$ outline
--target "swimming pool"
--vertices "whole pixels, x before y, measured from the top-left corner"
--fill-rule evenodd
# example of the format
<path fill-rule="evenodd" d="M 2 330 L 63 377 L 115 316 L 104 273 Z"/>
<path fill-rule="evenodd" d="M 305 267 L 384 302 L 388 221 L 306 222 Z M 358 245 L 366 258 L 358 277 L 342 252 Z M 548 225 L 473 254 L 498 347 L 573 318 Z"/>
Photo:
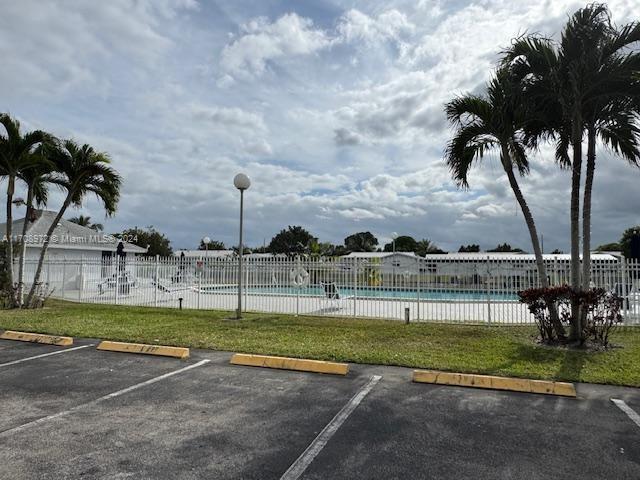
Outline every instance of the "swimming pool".
<path fill-rule="evenodd" d="M 355 295 L 360 298 L 402 299 L 411 300 L 417 300 L 419 295 L 420 300 L 444 300 L 467 301 L 487 301 L 487 292 L 468 290 L 437 289 L 427 289 L 418 291 L 414 289 L 383 289 L 364 287 L 355 290 L 351 287 L 338 287 L 342 297 L 351 297 Z M 310 286 L 301 288 L 291 287 L 275 286 L 273 287 L 246 287 L 246 294 L 264 295 L 303 296 L 325 296 L 322 286 Z M 202 286 L 202 292 L 216 294 L 237 292 L 237 288 L 233 286 Z M 504 294 L 492 292 L 490 299 L 504 301 L 518 301 L 518 296 L 513 294 Z"/>

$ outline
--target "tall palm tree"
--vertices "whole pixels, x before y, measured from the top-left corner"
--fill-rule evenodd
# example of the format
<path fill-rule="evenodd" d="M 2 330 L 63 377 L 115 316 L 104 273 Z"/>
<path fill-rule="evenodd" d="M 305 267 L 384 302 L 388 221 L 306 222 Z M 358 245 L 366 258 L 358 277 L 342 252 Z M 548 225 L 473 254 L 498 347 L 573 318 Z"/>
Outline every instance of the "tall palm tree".
<path fill-rule="evenodd" d="M 583 265 L 582 280 L 584 289 L 590 288 L 591 263 L 590 259 L 591 241 L 591 212 L 592 192 L 596 162 L 596 144 L 598 138 L 615 153 L 636 167 L 640 167 L 640 130 L 637 124 L 638 120 L 640 92 L 640 53 L 629 49 L 640 41 L 640 23 L 627 24 L 618 30 L 612 25 L 608 10 L 602 7 L 594 21 L 598 23 L 588 34 L 596 36 L 596 41 L 591 43 L 584 54 L 590 66 L 591 77 L 590 88 L 585 100 L 585 118 L 587 137 L 587 157 L 583 204 Z M 585 35 L 584 31 L 578 31 L 578 35 Z"/>
<path fill-rule="evenodd" d="M 460 188 L 469 188 L 468 175 L 473 164 L 481 160 L 489 150 L 498 150 L 502 167 L 507 176 L 509 183 L 523 214 L 530 235 L 541 285 L 547 288 L 548 280 L 539 239 L 533 216 L 521 190 L 514 169 L 521 175 L 526 175 L 529 171 L 529 165 L 526 153 L 525 137 L 523 131 L 525 112 L 519 107 L 521 99 L 517 84 L 513 82 L 508 71 L 500 68 L 489 83 L 486 96 L 470 95 L 461 96 L 446 104 L 445 109 L 448 120 L 455 128 L 455 132 L 445 151 L 445 158 L 454 180 Z M 553 308 L 552 316 L 558 336 L 563 337 L 565 332 Z"/>
<path fill-rule="evenodd" d="M 104 226 L 99 223 L 92 223 L 90 216 L 80 215 L 76 217 L 72 217 L 68 219 L 70 222 L 78 224 L 78 225 L 93 229 L 93 230 L 100 231 L 104 230 Z"/>
<path fill-rule="evenodd" d="M 38 206 L 45 206 L 48 199 L 48 187 L 51 173 L 54 167 L 53 163 L 49 161 L 48 154 L 55 145 L 41 144 L 36 149 L 33 154 L 36 161 L 31 167 L 23 169 L 17 176 L 27 185 L 26 211 L 21 234 L 21 246 L 19 258 L 18 289 L 16 297 L 18 306 L 21 307 L 24 303 L 24 272 L 27 240 L 26 235 L 27 230 L 32 214 L 34 207 L 34 202 Z"/>
<path fill-rule="evenodd" d="M 633 163 L 637 163 L 637 129 L 636 125 L 638 85 L 632 74 L 638 71 L 638 54 L 623 53 L 626 48 L 637 40 L 640 33 L 637 24 L 631 24 L 616 32 L 611 25 L 606 5 L 592 4 L 576 12 L 569 20 L 562 33 L 560 43 L 531 35 L 516 39 L 505 53 L 503 63 L 521 83 L 524 103 L 529 107 L 526 129 L 529 141 L 535 142 L 539 139 L 553 139 L 556 144 L 556 158 L 561 165 L 572 167 L 572 181 L 570 215 L 571 225 L 571 285 L 576 292 L 590 286 L 590 260 L 591 196 L 595 167 L 597 135 L 615 151 Z M 580 196 L 583 155 L 583 142 L 586 134 L 587 140 L 587 166 L 582 215 L 583 226 L 582 270 L 580 255 Z M 572 303 L 571 340 L 582 340 L 584 312 L 580 312 L 580 305 L 576 297 Z"/>
<path fill-rule="evenodd" d="M 26 301 L 27 305 L 31 305 L 34 297 L 51 237 L 58 223 L 70 205 L 80 206 L 87 195 L 93 193 L 102 203 L 108 216 L 114 215 L 119 199 L 121 182 L 121 178 L 118 174 L 110 165 L 110 157 L 105 153 L 97 152 L 87 144 L 80 146 L 72 140 L 65 140 L 52 157 L 56 167 L 50 182 L 59 186 L 66 193 L 64 201 L 45 237 L 32 286 Z"/>
<path fill-rule="evenodd" d="M 6 199 L 6 232 L 7 242 L 6 255 L 8 284 L 13 288 L 13 258 L 12 205 L 16 179 L 20 171 L 31 166 L 36 160 L 32 154 L 34 149 L 40 144 L 48 140 L 51 136 L 42 131 L 38 130 L 22 134 L 19 121 L 4 112 L 0 116 L 0 122 L 7 134 L 0 133 L 0 177 L 6 177 L 8 181 Z"/>

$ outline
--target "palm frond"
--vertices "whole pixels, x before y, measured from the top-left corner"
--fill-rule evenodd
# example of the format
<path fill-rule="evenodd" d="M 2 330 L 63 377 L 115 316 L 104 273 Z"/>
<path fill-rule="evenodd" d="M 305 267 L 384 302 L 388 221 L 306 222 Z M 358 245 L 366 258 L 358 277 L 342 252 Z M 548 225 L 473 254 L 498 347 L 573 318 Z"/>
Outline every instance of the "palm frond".
<path fill-rule="evenodd" d="M 457 186 L 464 189 L 469 188 L 468 175 L 470 168 L 474 162 L 483 158 L 486 151 L 497 144 L 497 140 L 486 130 L 485 126 L 479 123 L 475 123 L 461 127 L 457 130 L 454 136 L 448 144 L 445 151 L 445 160 L 450 171 L 453 179 Z"/>

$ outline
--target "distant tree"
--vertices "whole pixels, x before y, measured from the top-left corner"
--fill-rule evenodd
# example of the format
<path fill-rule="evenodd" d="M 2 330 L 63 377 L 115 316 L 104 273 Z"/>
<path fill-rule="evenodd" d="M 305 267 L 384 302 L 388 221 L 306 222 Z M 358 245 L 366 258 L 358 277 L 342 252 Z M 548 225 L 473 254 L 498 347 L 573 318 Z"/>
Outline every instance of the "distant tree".
<path fill-rule="evenodd" d="M 295 254 L 310 253 L 310 249 L 312 242 L 318 240 L 301 226 L 288 226 L 288 228 L 282 230 L 276 235 L 272 239 L 269 245 L 270 252 L 277 254 L 281 253 L 288 254 Z"/>
<path fill-rule="evenodd" d="M 559 249 L 555 249 L 550 253 L 553 254 L 563 254 L 565 253 L 561 250 Z"/>
<path fill-rule="evenodd" d="M 505 244 L 498 244 L 496 248 L 487 250 L 487 252 L 508 252 L 523 253 L 523 250 L 519 248 L 515 248 L 511 247 L 511 245 L 507 243 L 503 243 Z"/>
<path fill-rule="evenodd" d="M 269 247 L 267 246 L 259 246 L 261 247 L 256 247 L 252 249 L 252 253 L 270 253 Z"/>
<path fill-rule="evenodd" d="M 416 252 L 418 245 L 416 241 L 413 237 L 409 236 L 398 236 L 395 240 L 395 252 Z M 394 248 L 394 243 L 393 241 L 384 245 L 384 252 L 392 252 Z"/>
<path fill-rule="evenodd" d="M 212 240 L 207 244 L 205 244 L 204 240 L 201 240 L 199 247 L 199 250 L 224 250 L 226 249 L 224 243 L 220 241 Z"/>
<path fill-rule="evenodd" d="M 432 242 L 428 239 L 424 239 L 417 242 L 415 253 L 419 256 L 424 256 L 428 254 L 447 253 L 438 247 Z"/>
<path fill-rule="evenodd" d="M 136 227 L 124 230 L 121 234 L 115 234 L 114 237 L 122 239 L 129 243 L 145 248 L 149 247 L 146 256 L 168 256 L 172 255 L 173 251 L 170 244 L 170 240 L 163 234 L 156 230 L 153 226 L 148 226 L 145 230 L 136 226 Z"/>
<path fill-rule="evenodd" d="M 378 240 L 371 232 L 367 231 L 368 232 L 359 232 L 349 236 L 344 239 L 344 244 L 347 251 L 352 252 L 371 252 L 375 251 L 378 245 Z"/>
<path fill-rule="evenodd" d="M 246 254 L 254 253 L 249 247 L 245 246 L 243 248 L 243 255 L 248 255 Z M 232 249 L 235 254 L 238 255 L 239 250 L 238 246 L 233 246 Z"/>
<path fill-rule="evenodd" d="M 96 231 L 103 231 L 104 229 L 103 225 L 99 223 L 92 223 L 90 216 L 79 215 L 78 217 L 74 217 L 67 219 L 71 222 L 85 227 L 90 228 Z"/>
<path fill-rule="evenodd" d="M 460 253 L 471 253 L 480 252 L 480 246 L 476 244 L 472 244 L 468 245 L 461 245 L 458 251 Z"/>
<path fill-rule="evenodd" d="M 620 243 L 618 242 L 611 242 L 613 243 L 609 243 L 601 245 L 596 248 L 596 251 L 622 251 L 622 247 Z"/>
<path fill-rule="evenodd" d="M 344 250 L 344 247 L 335 245 L 329 242 L 319 242 L 315 239 L 311 241 L 309 251 L 312 255 L 328 257 L 329 256 L 335 256 L 338 251 Z"/>
<path fill-rule="evenodd" d="M 621 249 L 625 257 L 629 258 L 633 258 L 640 259 L 640 225 L 632 227 L 625 230 L 619 243 L 622 248 Z"/>

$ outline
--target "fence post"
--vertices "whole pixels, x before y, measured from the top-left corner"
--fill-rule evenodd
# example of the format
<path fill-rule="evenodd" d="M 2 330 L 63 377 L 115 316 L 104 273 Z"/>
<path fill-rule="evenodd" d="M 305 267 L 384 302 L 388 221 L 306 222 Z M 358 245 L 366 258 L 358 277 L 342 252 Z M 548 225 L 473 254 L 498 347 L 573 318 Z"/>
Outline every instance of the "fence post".
<path fill-rule="evenodd" d="M 421 260 L 419 257 L 417 260 L 417 270 L 416 289 L 416 293 L 417 303 L 416 307 L 417 315 L 417 319 L 419 322 L 420 318 L 420 292 L 421 270 Z"/>
<path fill-rule="evenodd" d="M 82 300 L 82 296 L 84 283 L 83 260 L 83 255 L 81 255 L 80 260 L 78 278 L 78 301 L 81 302 Z"/>
<path fill-rule="evenodd" d="M 488 318 L 488 325 L 490 325 L 492 320 L 491 315 L 491 306 L 490 289 L 490 285 L 491 275 L 489 266 L 490 262 L 490 256 L 487 256 L 486 262 L 486 266 L 487 274 L 486 281 L 487 301 L 488 315 L 487 320 Z"/>
<path fill-rule="evenodd" d="M 624 255 L 622 255 L 620 265 L 621 269 L 620 276 L 620 295 L 623 299 L 623 309 L 629 309 L 630 306 L 627 297 L 627 272 L 626 259 Z"/>
<path fill-rule="evenodd" d="M 66 266 L 67 260 L 66 262 L 66 257 L 63 257 L 62 264 L 62 279 L 61 294 L 63 299 L 65 299 L 65 293 L 66 287 L 65 289 Z"/>
<path fill-rule="evenodd" d="M 300 285 L 295 285 L 296 291 L 296 307 L 295 316 L 297 317 L 299 314 L 299 299 Z M 298 254 L 296 257 L 295 263 L 296 262 L 295 268 L 296 276 L 300 271 L 300 259 Z"/>
<path fill-rule="evenodd" d="M 205 270 L 204 263 L 202 257 L 200 257 L 201 267 L 198 277 L 198 282 L 197 303 L 197 308 L 199 311 L 200 307 L 201 288 L 202 286 L 202 277 L 204 273 L 204 268 Z M 197 259 L 196 262 L 198 261 Z"/>
<path fill-rule="evenodd" d="M 353 297 L 353 316 L 356 317 L 357 313 L 357 285 L 358 263 L 358 259 L 354 257 L 354 264 L 353 262 L 354 268 L 353 289 L 354 294 Z"/>
<path fill-rule="evenodd" d="M 154 282 L 155 286 L 154 291 L 154 307 L 158 307 L 158 302 L 159 280 L 159 254 L 156 254 L 155 259 L 155 265 Z"/>
<path fill-rule="evenodd" d="M 50 257 L 47 256 L 45 260 L 47 263 L 47 276 L 46 278 L 47 288 L 51 288 L 50 285 L 51 285 L 50 274 L 50 269 L 51 261 Z"/>
<path fill-rule="evenodd" d="M 114 305 L 118 305 L 119 282 L 119 276 L 120 256 L 116 254 L 116 258 L 115 281 L 115 286 Z"/>

